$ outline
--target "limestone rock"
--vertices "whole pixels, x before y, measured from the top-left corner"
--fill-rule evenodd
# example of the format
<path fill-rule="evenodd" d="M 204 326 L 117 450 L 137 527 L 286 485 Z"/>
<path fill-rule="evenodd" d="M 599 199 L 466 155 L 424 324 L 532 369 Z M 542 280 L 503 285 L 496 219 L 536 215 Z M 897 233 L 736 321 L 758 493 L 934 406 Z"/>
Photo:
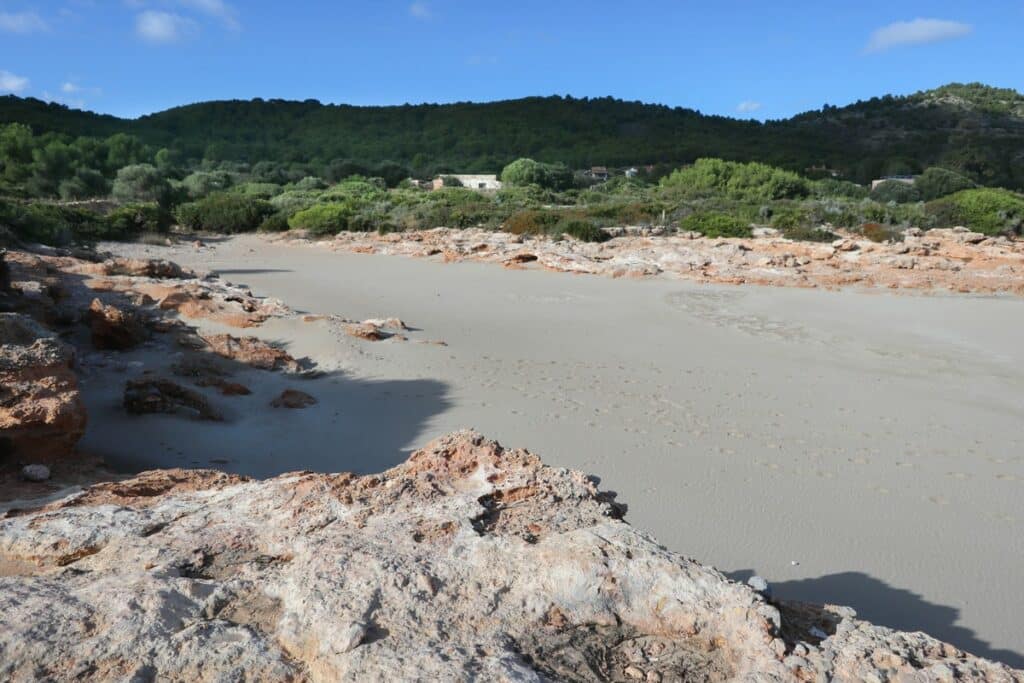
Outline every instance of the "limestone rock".
<path fill-rule="evenodd" d="M 460 432 L 435 441 L 392 470 L 369 476 L 294 473 L 259 482 L 214 472 L 174 470 L 144 473 L 135 479 L 96 486 L 45 507 L 0 521 L 0 679 L 16 681 L 45 679 L 274 680 L 505 680 L 786 681 L 941 680 L 1024 681 L 1024 673 L 971 656 L 920 633 L 901 633 L 857 620 L 850 609 L 770 602 L 750 588 L 670 551 L 620 519 L 624 509 L 580 472 L 546 467 L 528 451 L 505 449 L 471 432 Z"/>
<path fill-rule="evenodd" d="M 70 454 L 85 431 L 86 413 L 79 393 L 77 380 L 73 372 L 74 351 L 54 335 L 26 316 L 13 313 L 0 313 L 0 452 L 23 457 L 58 457 Z"/>
<path fill-rule="evenodd" d="M 202 420 L 219 421 L 223 420 L 221 414 L 211 406 L 203 395 L 169 380 L 158 378 L 142 378 L 127 381 L 122 404 L 126 411 L 133 414 L 150 414 L 154 413 L 183 414 Z"/>
<path fill-rule="evenodd" d="M 92 344 L 98 349 L 109 350 L 124 350 L 136 346 L 146 339 L 148 335 L 145 325 L 137 313 L 110 305 L 105 305 L 98 298 L 93 300 L 86 314 L 90 324 Z"/>
<path fill-rule="evenodd" d="M 217 334 L 201 337 L 213 352 L 223 357 L 265 370 L 282 370 L 292 372 L 298 372 L 301 368 L 300 363 L 284 350 L 251 336 L 239 338 L 228 334 Z"/>
<path fill-rule="evenodd" d="M 277 397 L 272 401 L 270 405 L 275 408 L 302 409 L 317 404 L 318 400 L 314 397 L 302 391 L 291 389 L 286 389 Z"/>

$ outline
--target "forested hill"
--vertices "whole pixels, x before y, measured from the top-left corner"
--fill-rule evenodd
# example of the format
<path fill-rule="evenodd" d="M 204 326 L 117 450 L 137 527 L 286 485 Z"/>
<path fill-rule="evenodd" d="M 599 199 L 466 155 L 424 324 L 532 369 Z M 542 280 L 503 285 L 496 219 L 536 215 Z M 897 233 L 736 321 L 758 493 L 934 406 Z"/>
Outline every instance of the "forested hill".
<path fill-rule="evenodd" d="M 537 97 L 498 102 L 363 107 L 277 100 L 221 101 L 183 106 L 133 120 L 120 119 L 12 96 L 0 97 L 0 123 L 20 122 L 30 125 L 36 133 L 105 137 L 119 132 L 134 135 L 153 148 L 170 148 L 186 159 L 249 161 L 320 162 L 343 159 L 371 165 L 391 160 L 422 174 L 443 171 L 496 171 L 515 158 L 525 156 L 579 168 L 593 165 L 682 164 L 703 156 L 760 161 L 806 173 L 810 168 L 831 169 L 860 183 L 885 174 L 914 173 L 934 164 L 961 171 L 986 184 L 1024 188 L 1024 95 L 978 84 L 954 84 L 908 96 L 884 96 L 840 108 L 829 106 L 785 120 L 763 123 L 706 115 L 693 110 L 602 98 Z"/>

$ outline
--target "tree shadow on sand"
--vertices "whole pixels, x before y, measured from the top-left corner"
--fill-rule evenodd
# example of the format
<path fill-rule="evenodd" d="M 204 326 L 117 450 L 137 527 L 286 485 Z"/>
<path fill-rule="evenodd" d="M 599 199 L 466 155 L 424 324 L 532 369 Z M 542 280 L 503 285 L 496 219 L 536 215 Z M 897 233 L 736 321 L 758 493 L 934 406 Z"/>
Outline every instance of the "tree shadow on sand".
<path fill-rule="evenodd" d="M 892 586 L 872 576 L 859 572 L 841 572 L 813 578 L 771 583 L 773 597 L 784 600 L 794 600 L 821 604 L 828 603 L 853 607 L 859 618 L 884 626 L 905 631 L 923 631 L 929 635 L 973 654 L 1018 668 L 1024 667 L 1024 655 L 1013 651 L 993 648 L 990 644 L 982 640 L 971 630 L 956 623 L 960 612 L 954 607 L 932 603 L 910 590 Z M 729 578 L 743 583 L 756 572 L 745 569 L 727 573 Z"/>

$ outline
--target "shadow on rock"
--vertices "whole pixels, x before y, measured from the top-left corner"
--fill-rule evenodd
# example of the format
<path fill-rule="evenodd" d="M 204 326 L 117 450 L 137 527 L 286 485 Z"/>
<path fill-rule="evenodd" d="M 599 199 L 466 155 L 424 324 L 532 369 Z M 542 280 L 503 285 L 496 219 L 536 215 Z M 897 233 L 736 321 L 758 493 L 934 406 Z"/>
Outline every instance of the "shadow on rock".
<path fill-rule="evenodd" d="M 783 600 L 795 600 L 820 604 L 828 603 L 849 606 L 856 610 L 858 618 L 880 625 L 904 631 L 924 631 L 935 638 L 949 643 L 967 652 L 1018 668 L 1024 667 L 1024 655 L 1013 651 L 994 648 L 969 629 L 956 623 L 960 612 L 954 607 L 932 603 L 910 590 L 892 586 L 879 579 L 860 572 L 842 572 L 813 578 L 770 583 L 773 598 Z M 740 582 L 745 582 L 756 573 L 748 569 L 726 573 L 727 577 Z"/>

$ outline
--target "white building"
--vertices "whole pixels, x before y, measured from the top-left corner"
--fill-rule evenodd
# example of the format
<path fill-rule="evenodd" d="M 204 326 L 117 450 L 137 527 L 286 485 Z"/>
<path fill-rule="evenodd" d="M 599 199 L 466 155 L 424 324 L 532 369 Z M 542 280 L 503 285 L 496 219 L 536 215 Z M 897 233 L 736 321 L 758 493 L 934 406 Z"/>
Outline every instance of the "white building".
<path fill-rule="evenodd" d="M 462 187 L 475 190 L 501 190 L 502 184 L 496 175 L 478 174 L 450 174 L 433 179 L 433 189 L 439 189 L 445 186 L 445 178 L 453 178 L 459 181 Z"/>

